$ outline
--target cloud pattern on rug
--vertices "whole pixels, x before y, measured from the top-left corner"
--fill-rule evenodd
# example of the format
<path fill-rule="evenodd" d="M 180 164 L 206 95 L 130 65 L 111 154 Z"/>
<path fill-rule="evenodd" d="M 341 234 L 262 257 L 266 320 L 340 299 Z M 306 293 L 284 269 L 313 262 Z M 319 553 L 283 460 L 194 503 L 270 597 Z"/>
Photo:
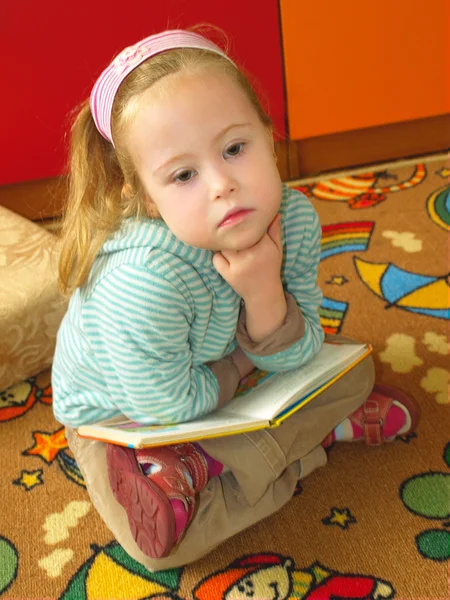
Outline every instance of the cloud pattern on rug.
<path fill-rule="evenodd" d="M 410 232 L 399 232 L 391 230 L 386 230 L 382 232 L 382 236 L 386 238 L 391 240 L 391 242 L 394 247 L 398 247 L 404 250 L 409 253 L 421 252 L 424 243 L 420 240 L 415 238 L 415 234 Z"/>
<path fill-rule="evenodd" d="M 74 551 L 71 549 L 65 549 L 55 549 L 52 553 L 38 561 L 39 567 L 45 571 L 50 578 L 56 578 L 60 576 L 65 566 L 73 559 L 74 555 Z"/>
<path fill-rule="evenodd" d="M 47 516 L 44 523 L 43 528 L 46 533 L 44 537 L 44 542 L 50 545 L 57 544 L 64 540 L 68 539 L 70 533 L 70 529 L 75 528 L 83 517 L 87 515 L 91 508 L 91 503 L 83 501 L 71 501 L 61 513 L 54 513 Z"/>
<path fill-rule="evenodd" d="M 427 347 L 428 351 L 440 354 L 446 356 L 450 354 L 450 342 L 445 335 L 430 331 L 426 332 L 423 338 L 423 344 Z"/>
<path fill-rule="evenodd" d="M 450 373 L 448 370 L 438 367 L 433 367 L 428 369 L 426 375 L 421 381 L 421 387 L 430 394 L 435 394 L 435 399 L 438 404 L 450 404 Z"/>
<path fill-rule="evenodd" d="M 417 366 L 422 365 L 424 361 L 417 356 L 415 349 L 416 340 L 412 337 L 401 333 L 396 333 L 387 338 L 385 350 L 379 353 L 379 357 L 381 362 L 389 364 L 394 372 L 403 374 L 411 372 Z"/>

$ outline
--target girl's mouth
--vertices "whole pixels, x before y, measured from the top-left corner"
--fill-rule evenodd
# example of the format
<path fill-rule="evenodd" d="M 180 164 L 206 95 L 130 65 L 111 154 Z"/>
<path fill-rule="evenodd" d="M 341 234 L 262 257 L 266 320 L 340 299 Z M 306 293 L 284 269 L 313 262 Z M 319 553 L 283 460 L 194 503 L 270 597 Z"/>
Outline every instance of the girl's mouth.
<path fill-rule="evenodd" d="M 240 209 L 234 212 L 232 211 L 227 214 L 220 224 L 219 228 L 236 225 L 244 221 L 247 216 L 254 211 L 251 209 Z"/>

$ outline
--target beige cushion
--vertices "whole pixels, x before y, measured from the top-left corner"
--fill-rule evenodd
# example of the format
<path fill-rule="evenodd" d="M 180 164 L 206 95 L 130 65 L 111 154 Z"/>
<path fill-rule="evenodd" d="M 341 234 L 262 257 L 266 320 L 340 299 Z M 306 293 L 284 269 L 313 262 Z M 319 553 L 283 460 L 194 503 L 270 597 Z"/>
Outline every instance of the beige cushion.
<path fill-rule="evenodd" d="M 57 273 L 55 244 L 56 237 L 39 226 L 5 208 L 0 206 L 0 391 L 38 373 L 51 365 L 54 350 L 57 331 L 67 305 L 57 290 Z"/>

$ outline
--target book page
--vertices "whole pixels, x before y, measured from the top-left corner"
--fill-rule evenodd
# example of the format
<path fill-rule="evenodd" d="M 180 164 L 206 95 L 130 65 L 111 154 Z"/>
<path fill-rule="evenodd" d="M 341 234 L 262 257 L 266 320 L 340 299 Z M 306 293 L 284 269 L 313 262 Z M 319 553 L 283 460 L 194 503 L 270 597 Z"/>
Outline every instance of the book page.
<path fill-rule="evenodd" d="M 330 381 L 355 362 L 368 350 L 367 345 L 357 344 L 335 344 L 325 343 L 318 354 L 308 363 L 296 369 L 281 373 L 270 373 L 257 370 L 250 374 L 241 384 L 236 393 L 235 398 L 222 408 L 194 421 L 164 425 L 144 425 L 132 422 L 124 416 L 116 417 L 100 423 L 78 427 L 78 434 L 82 437 L 92 438 L 137 447 L 213 437 L 230 433 L 238 433 L 267 426 L 284 411 Z"/>
<path fill-rule="evenodd" d="M 232 414 L 250 415 L 258 419 L 271 420 L 295 401 L 307 395 L 331 379 L 352 363 L 366 351 L 367 347 L 362 344 L 336 344 L 324 343 L 318 354 L 308 363 L 296 369 L 281 373 L 269 373 L 257 371 L 249 376 L 247 385 L 239 389 L 234 399 L 217 412 Z"/>
<path fill-rule="evenodd" d="M 167 425 L 140 425 L 121 416 L 95 425 L 78 427 L 78 434 L 82 437 L 86 436 L 111 442 L 121 443 L 133 447 L 157 445 L 198 439 L 231 433 L 237 433 L 254 428 L 268 425 L 268 423 L 257 421 L 251 417 L 243 417 L 239 415 L 231 415 L 217 411 L 191 422 Z"/>

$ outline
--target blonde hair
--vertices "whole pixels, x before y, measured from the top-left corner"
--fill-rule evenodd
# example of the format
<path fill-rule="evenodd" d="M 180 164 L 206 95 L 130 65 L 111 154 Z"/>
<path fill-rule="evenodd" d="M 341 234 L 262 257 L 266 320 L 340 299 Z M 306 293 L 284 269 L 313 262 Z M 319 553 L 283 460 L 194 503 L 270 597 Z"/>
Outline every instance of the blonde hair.
<path fill-rule="evenodd" d="M 67 295 L 86 283 L 96 256 L 107 238 L 118 229 L 125 218 L 132 217 L 159 216 L 149 211 L 149 203 L 138 177 L 124 140 L 130 112 L 127 108 L 131 100 L 135 99 L 163 77 L 183 71 L 192 72 L 205 68 L 217 68 L 229 76 L 241 86 L 264 125 L 271 129 L 272 124 L 248 79 L 232 62 L 218 54 L 204 50 L 184 48 L 167 51 L 147 60 L 130 73 L 122 83 L 115 98 L 112 111 L 111 124 L 115 147 L 103 138 L 96 128 L 87 99 L 81 106 L 71 129 L 69 160 L 69 187 L 60 239 L 59 284 L 61 291 Z"/>

